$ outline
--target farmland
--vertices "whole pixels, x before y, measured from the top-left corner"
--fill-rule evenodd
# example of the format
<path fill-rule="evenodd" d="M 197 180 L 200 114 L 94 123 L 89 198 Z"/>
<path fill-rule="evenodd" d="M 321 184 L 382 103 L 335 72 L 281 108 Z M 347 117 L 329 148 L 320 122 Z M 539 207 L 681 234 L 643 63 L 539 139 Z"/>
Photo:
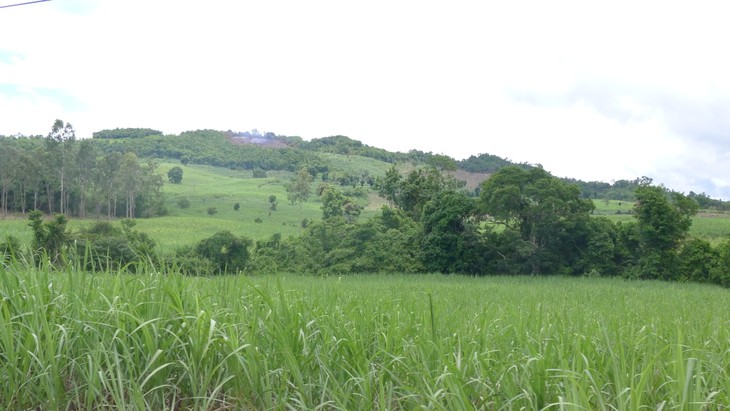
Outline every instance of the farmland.
<path fill-rule="evenodd" d="M 630 409 L 647 408 L 720 409 L 730 403 L 730 382 L 727 356 L 730 351 L 730 302 L 727 289 L 707 285 L 592 277 L 534 276 L 450 276 L 435 274 L 309 275 L 282 272 L 264 276 L 252 269 L 242 276 L 186 277 L 166 265 L 141 264 L 134 276 L 121 269 L 87 273 L 75 259 L 60 267 L 35 266 L 28 255 L 4 263 L 0 276 L 0 406 L 7 409 L 409 409 Z M 252 172 L 188 164 L 181 184 L 166 184 L 163 190 L 167 216 L 136 220 L 135 228 L 153 238 L 161 255 L 174 258 L 176 249 L 194 244 L 224 229 L 259 241 L 277 233 L 294 238 L 303 232 L 302 219 L 320 220 L 322 201 L 317 197 L 296 205 L 289 204 L 284 186 L 295 174 L 289 171 L 268 172 L 266 178 L 253 178 Z M 719 242 L 730 234 L 730 220 L 722 215 L 695 216 L 689 236 Z M 25 216 L 18 215 L 0 221 L 0 241 L 9 234 L 28 247 L 33 237 Z M 633 221 L 632 203 L 598 200 L 594 214 L 616 221 Z M 68 228 L 74 232 L 98 220 L 70 218 Z M 356 171 L 368 162 L 331 156 Z M 381 200 L 364 208 L 361 221 L 375 215 Z M 163 175 L 177 163 L 162 163 L 157 172 Z M 269 197 L 277 197 L 277 210 L 270 210 Z M 372 190 L 360 202 L 375 198 Z"/>
<path fill-rule="evenodd" d="M 109 273 L 91 275 L 71 267 L 61 272 L 30 268 L 16 262 L 1 273 L 0 286 L 2 323 L 0 330 L 0 399 L 4 408 L 81 409 L 104 408 L 139 409 L 416 409 L 637 409 L 645 405 L 651 408 L 718 409 L 730 402 L 730 378 L 726 364 L 730 345 L 730 301 L 726 290 L 711 286 L 598 278 L 571 279 L 558 277 L 471 277 L 432 275 L 362 275 L 339 277 L 316 277 L 293 275 L 199 278 L 157 272 L 152 266 L 137 276 Z"/>

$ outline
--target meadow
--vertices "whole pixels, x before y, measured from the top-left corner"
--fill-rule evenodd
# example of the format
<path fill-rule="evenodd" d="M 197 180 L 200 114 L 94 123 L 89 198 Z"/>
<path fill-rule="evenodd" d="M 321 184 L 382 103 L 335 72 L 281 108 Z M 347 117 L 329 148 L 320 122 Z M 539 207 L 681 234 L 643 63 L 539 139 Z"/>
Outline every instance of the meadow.
<path fill-rule="evenodd" d="M 13 263 L 0 272 L 0 406 L 6 409 L 410 409 L 581 409 L 600 410 L 673 409 L 722 409 L 730 403 L 730 301 L 727 290 L 711 286 L 598 278 L 365 275 L 340 277 L 274 276 L 196 278 L 157 272 L 152 266 L 135 276 L 118 273 L 89 274 L 71 267 L 60 273 Z"/>

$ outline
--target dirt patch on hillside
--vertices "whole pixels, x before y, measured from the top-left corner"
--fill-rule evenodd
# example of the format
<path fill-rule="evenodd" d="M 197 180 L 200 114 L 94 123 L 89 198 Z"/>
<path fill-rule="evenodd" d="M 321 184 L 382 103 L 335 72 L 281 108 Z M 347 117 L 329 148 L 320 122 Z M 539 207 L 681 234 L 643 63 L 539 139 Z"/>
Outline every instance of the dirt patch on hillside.
<path fill-rule="evenodd" d="M 377 210 L 381 209 L 383 205 L 388 205 L 388 201 L 381 197 L 375 192 L 369 192 L 367 196 L 368 203 L 365 209 L 368 210 Z"/>
<path fill-rule="evenodd" d="M 284 143 L 274 138 L 260 137 L 235 136 L 227 133 L 227 138 L 231 143 L 241 145 L 255 145 L 263 147 L 274 148 L 282 148 L 289 147 Z"/>
<path fill-rule="evenodd" d="M 458 170 L 451 173 L 456 179 L 466 181 L 466 185 L 469 189 L 473 190 L 480 186 L 482 182 L 489 178 L 490 174 L 488 173 L 475 173 L 469 172 L 462 170 Z"/>

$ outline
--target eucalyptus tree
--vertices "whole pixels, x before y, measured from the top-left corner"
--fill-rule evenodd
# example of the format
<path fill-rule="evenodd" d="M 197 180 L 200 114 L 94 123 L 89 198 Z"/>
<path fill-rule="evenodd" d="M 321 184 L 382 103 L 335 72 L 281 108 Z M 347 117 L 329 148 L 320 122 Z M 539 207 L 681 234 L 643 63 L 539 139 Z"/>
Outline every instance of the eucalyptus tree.
<path fill-rule="evenodd" d="M 122 193 L 124 194 L 125 208 L 125 218 L 134 218 L 135 214 L 136 200 L 137 195 L 141 188 L 143 172 L 136 155 L 132 151 L 123 155 L 119 171 L 119 179 Z"/>
<path fill-rule="evenodd" d="M 83 218 L 86 212 L 86 202 L 90 188 L 94 181 L 93 177 L 96 170 L 96 150 L 92 140 L 84 140 L 78 143 L 78 150 L 76 151 L 75 174 L 75 186 L 78 192 L 78 215 Z"/>
<path fill-rule="evenodd" d="M 75 131 L 72 125 L 61 120 L 57 119 L 54 123 L 47 138 L 47 145 L 49 164 L 52 169 L 57 173 L 60 193 L 59 212 L 65 215 L 68 211 L 68 204 L 69 196 L 68 189 L 70 176 L 75 157 L 75 142 L 76 140 Z"/>
<path fill-rule="evenodd" d="M 13 182 L 17 177 L 16 171 L 18 166 L 17 162 L 18 154 L 17 150 L 4 138 L 0 140 L 0 206 L 3 216 L 7 215 L 8 211 L 8 199 Z"/>
<path fill-rule="evenodd" d="M 117 152 L 113 152 L 106 155 L 97 161 L 97 170 L 94 183 L 96 200 L 97 215 L 99 215 L 103 204 L 105 205 L 107 218 L 115 218 L 117 214 L 117 197 L 119 193 L 120 183 L 120 171 L 123 157 L 121 153 Z"/>

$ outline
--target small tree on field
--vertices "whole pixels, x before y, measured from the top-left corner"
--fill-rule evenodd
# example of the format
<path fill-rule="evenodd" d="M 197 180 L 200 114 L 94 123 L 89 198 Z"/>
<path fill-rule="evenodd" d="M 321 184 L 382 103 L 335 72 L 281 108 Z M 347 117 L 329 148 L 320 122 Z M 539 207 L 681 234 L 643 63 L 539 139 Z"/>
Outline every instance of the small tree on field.
<path fill-rule="evenodd" d="M 66 242 L 68 235 L 66 228 L 67 220 L 65 216 L 61 214 L 57 214 L 52 221 L 44 222 L 42 212 L 38 210 L 34 210 L 29 215 L 30 225 L 33 231 L 33 250 L 37 257 L 45 253 L 46 255 L 55 266 L 63 262 L 61 253 L 62 249 Z"/>
<path fill-rule="evenodd" d="M 183 176 L 183 170 L 182 168 L 178 166 L 174 166 L 167 172 L 169 182 L 173 183 L 174 184 L 180 184 L 182 180 Z"/>
<path fill-rule="evenodd" d="M 292 205 L 299 203 L 301 208 L 302 203 L 307 201 L 311 193 L 311 189 L 312 177 L 305 167 L 299 170 L 296 178 L 294 178 L 286 188 L 288 194 L 288 198 Z"/>

